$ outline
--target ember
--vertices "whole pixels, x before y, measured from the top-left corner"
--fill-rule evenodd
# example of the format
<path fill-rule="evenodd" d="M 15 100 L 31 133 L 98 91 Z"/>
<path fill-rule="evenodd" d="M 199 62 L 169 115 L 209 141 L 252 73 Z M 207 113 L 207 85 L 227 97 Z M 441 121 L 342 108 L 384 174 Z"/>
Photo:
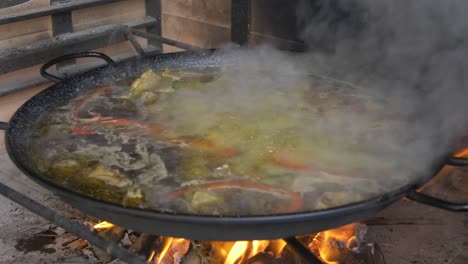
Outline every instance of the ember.
<path fill-rule="evenodd" d="M 354 223 L 339 228 L 318 233 L 314 238 L 312 242 L 309 246 L 311 248 L 317 247 L 321 258 L 325 263 L 330 264 L 335 264 L 344 263 L 346 256 L 347 251 L 358 252 L 359 248 L 359 243 L 362 239 L 367 229 L 361 224 Z"/>
<path fill-rule="evenodd" d="M 223 264 L 282 263 L 300 263 L 300 258 L 288 245 L 284 239 L 270 240 L 236 241 L 231 242 L 213 241 L 191 241 L 183 238 L 161 237 L 153 237 L 153 240 L 144 239 L 146 244 L 150 245 L 146 252 L 139 250 L 136 252 L 144 255 L 149 263 L 154 264 L 180 264 L 189 263 L 210 264 L 225 263 Z M 354 223 L 336 229 L 324 231 L 316 234 L 298 238 L 314 255 L 324 263 L 331 264 L 347 263 L 349 259 L 355 259 L 359 252 L 367 228 L 364 224 Z M 100 232 L 113 229 L 117 226 L 107 222 L 102 222 L 93 227 L 98 228 Z M 147 237 L 150 235 L 142 234 L 138 240 L 143 237 Z M 140 245 L 139 248 L 142 249 L 144 245 Z"/>
<path fill-rule="evenodd" d="M 115 225 L 106 221 L 102 221 L 104 222 L 101 222 L 93 226 L 93 228 L 97 230 L 102 229 L 106 229 L 114 227 Z"/>
<path fill-rule="evenodd" d="M 454 155 L 454 157 L 459 158 L 468 158 L 468 148 L 466 149 L 465 149 L 461 151 Z"/>
<path fill-rule="evenodd" d="M 270 243 L 270 241 L 264 241 L 255 240 L 250 242 L 246 241 L 240 241 L 236 242 L 230 250 L 228 254 L 224 263 L 227 264 L 243 263 L 244 260 L 249 259 L 261 252 L 264 252 Z"/>

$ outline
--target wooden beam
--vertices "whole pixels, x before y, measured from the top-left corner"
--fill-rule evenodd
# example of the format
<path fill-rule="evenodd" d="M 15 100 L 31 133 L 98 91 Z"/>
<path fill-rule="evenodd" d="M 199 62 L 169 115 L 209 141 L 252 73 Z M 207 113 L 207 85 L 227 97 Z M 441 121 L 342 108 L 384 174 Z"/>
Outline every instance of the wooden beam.
<path fill-rule="evenodd" d="M 156 22 L 153 18 L 148 17 L 134 22 L 121 25 L 107 25 L 89 29 L 73 33 L 64 34 L 50 40 L 43 41 L 33 44 L 12 49 L 8 49 L 0 51 L 0 74 L 44 63 L 56 57 L 72 53 L 87 51 L 113 44 L 126 41 L 125 32 L 127 30 L 125 26 L 132 28 L 140 28 L 149 26 Z"/>
<path fill-rule="evenodd" d="M 37 8 L 29 10 L 22 11 L 10 14 L 2 15 L 0 17 L 0 25 L 5 24 L 11 23 L 24 20 L 29 19 L 46 16 L 68 12 L 75 10 L 97 6 L 111 3 L 120 1 L 124 0 L 76 0 L 68 2 L 50 6 Z"/>
<path fill-rule="evenodd" d="M 149 40 L 152 40 L 158 43 L 162 43 L 173 46 L 183 49 L 192 51 L 203 50 L 202 48 L 188 44 L 170 39 L 162 37 L 158 35 L 155 35 L 135 30 L 131 30 L 131 33 L 134 35 L 145 38 Z"/>

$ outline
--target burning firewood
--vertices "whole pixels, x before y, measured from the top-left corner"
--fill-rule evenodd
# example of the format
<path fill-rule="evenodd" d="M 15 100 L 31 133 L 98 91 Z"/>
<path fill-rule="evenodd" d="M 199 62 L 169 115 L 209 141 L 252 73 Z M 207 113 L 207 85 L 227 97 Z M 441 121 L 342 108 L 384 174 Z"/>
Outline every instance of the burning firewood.
<path fill-rule="evenodd" d="M 97 233 L 102 237 L 108 240 L 115 242 L 117 242 L 121 240 L 125 233 L 126 229 L 118 226 L 114 226 L 107 229 L 98 230 Z M 92 245 L 91 245 L 95 254 L 98 258 L 98 259 L 102 261 L 103 264 L 106 264 L 112 261 L 114 258 L 106 253 L 106 252 Z"/>
<path fill-rule="evenodd" d="M 277 258 L 271 254 L 265 253 L 266 252 L 262 252 L 247 260 L 245 264 L 279 264 L 281 263 L 278 258 Z"/>
<path fill-rule="evenodd" d="M 153 258 L 156 259 L 158 264 L 180 264 L 184 256 L 190 248 L 190 240 L 179 238 L 165 238 L 162 249 L 158 251 L 160 252 Z"/>
<path fill-rule="evenodd" d="M 215 263 L 212 250 L 213 250 L 212 245 L 208 242 L 196 241 L 192 241 L 190 244 L 187 254 L 181 259 L 181 264 L 208 264 Z"/>
<path fill-rule="evenodd" d="M 360 251 L 358 255 L 357 253 L 357 258 L 361 260 L 362 261 L 358 263 L 369 264 L 367 263 L 376 264 L 385 264 L 386 262 L 382 251 L 379 245 L 375 243 L 368 243 L 366 244 L 361 246 L 361 250 Z"/>
<path fill-rule="evenodd" d="M 200 256 L 193 250 L 189 250 L 189 251 L 183 258 L 181 262 L 183 264 L 202 264 L 202 260 Z"/>
<path fill-rule="evenodd" d="M 157 236 L 144 233 L 139 236 L 131 246 L 130 249 L 133 253 L 148 253 L 150 252 L 155 240 L 156 240 Z"/>

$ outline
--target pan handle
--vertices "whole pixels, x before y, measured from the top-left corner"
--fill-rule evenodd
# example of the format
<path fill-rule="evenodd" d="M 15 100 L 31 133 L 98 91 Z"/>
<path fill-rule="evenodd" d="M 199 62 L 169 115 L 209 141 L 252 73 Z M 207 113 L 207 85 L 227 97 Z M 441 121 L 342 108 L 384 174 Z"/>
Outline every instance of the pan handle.
<path fill-rule="evenodd" d="M 468 159 L 466 158 L 459 158 L 451 157 L 447 159 L 446 163 L 447 165 L 463 167 L 461 166 L 468 166 Z"/>
<path fill-rule="evenodd" d="M 82 52 L 78 53 L 75 53 L 61 56 L 51 60 L 43 65 L 40 69 L 40 74 L 45 78 L 53 82 L 57 83 L 63 81 L 63 79 L 47 72 L 48 69 L 52 66 L 62 61 L 72 59 L 90 57 L 99 58 L 104 60 L 110 65 L 114 66 L 116 63 L 115 61 L 105 54 L 100 52 Z"/>
<path fill-rule="evenodd" d="M 414 190 L 405 196 L 409 199 L 423 204 L 424 204 L 451 211 L 459 212 L 463 212 L 468 211 L 468 204 L 459 203 L 455 203 L 430 196 Z M 446 160 L 446 165 L 462 167 L 463 166 L 468 166 L 468 159 L 462 158 L 451 157 Z"/>
<path fill-rule="evenodd" d="M 7 122 L 0 121 L 0 130 L 7 130 L 9 125 Z"/>
<path fill-rule="evenodd" d="M 415 191 L 413 191 L 406 195 L 408 199 L 424 204 L 443 209 L 456 212 L 467 212 L 468 210 L 468 204 L 456 203 L 447 201 L 434 197 Z"/>

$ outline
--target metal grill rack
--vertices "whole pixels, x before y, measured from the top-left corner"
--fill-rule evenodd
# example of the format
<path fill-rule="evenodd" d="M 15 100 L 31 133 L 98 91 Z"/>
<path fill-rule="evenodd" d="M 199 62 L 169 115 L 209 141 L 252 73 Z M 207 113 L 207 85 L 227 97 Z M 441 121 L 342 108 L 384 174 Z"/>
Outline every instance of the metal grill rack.
<path fill-rule="evenodd" d="M 0 74 L 6 73 L 44 63 L 53 58 L 71 53 L 77 53 L 96 49 L 126 41 L 130 41 L 140 56 L 146 53 L 162 53 L 162 44 L 166 44 L 189 50 L 198 49 L 191 45 L 162 37 L 162 21 L 161 0 L 145 0 L 146 18 L 122 24 L 114 24 L 101 26 L 79 31 L 73 33 L 72 11 L 114 3 L 123 0 L 77 0 L 73 1 L 51 0 L 51 6 L 37 8 L 4 15 L 0 15 L 0 25 L 29 20 L 40 17 L 51 16 L 52 22 L 52 39 L 10 49 L 0 50 Z M 247 44 L 249 38 L 250 0 L 232 0 L 231 25 L 231 41 L 242 45 Z M 39 76 L 32 79 L 20 81 L 0 89 L 0 96 L 37 86 L 48 82 L 43 78 Z M 58 65 L 59 74 L 66 76 L 75 74 L 100 66 L 95 63 L 84 65 L 73 65 L 75 61 L 71 60 Z M 140 47 L 133 35 L 148 39 L 148 46 L 146 50 Z M 120 54 L 113 57 L 116 62 L 132 58 L 136 54 Z"/>

